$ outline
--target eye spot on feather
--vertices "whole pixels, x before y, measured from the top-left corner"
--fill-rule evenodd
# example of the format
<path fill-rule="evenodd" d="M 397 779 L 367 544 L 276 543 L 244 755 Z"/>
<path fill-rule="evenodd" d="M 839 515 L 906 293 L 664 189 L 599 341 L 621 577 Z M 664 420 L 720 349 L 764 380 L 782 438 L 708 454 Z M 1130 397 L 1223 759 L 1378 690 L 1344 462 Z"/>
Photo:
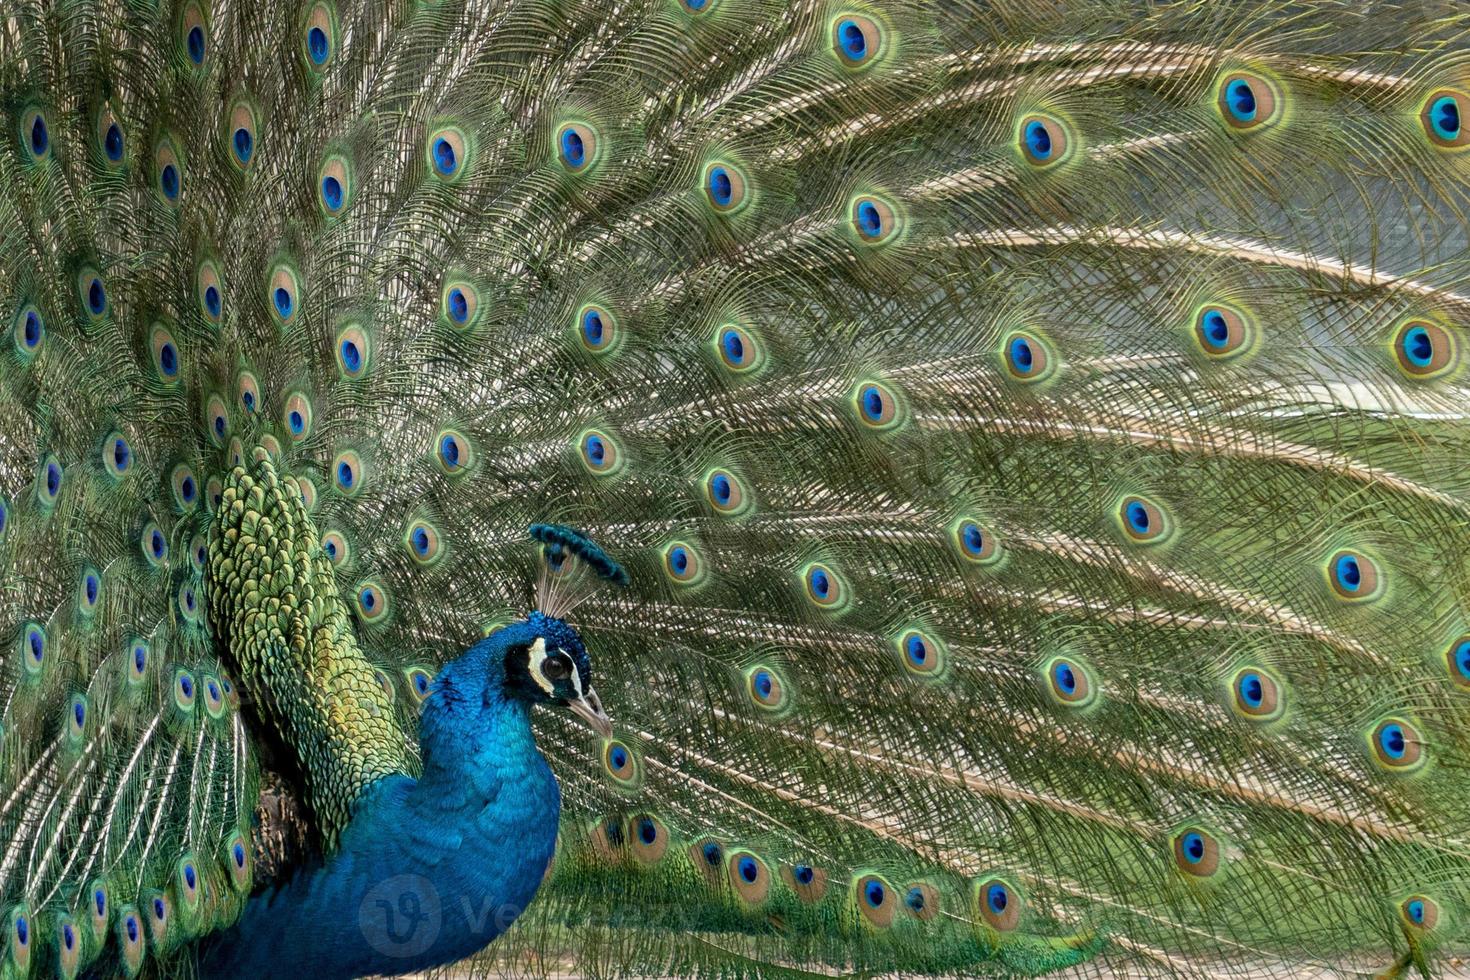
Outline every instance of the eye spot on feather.
<path fill-rule="evenodd" d="M 268 283 L 268 299 L 272 317 L 282 329 L 294 324 L 298 318 L 301 288 L 299 276 L 294 268 L 284 263 L 278 263 L 272 270 Z"/>
<path fill-rule="evenodd" d="M 196 623 L 202 619 L 202 608 L 195 584 L 191 581 L 185 581 L 179 587 L 176 599 L 179 612 L 186 621 Z"/>
<path fill-rule="evenodd" d="M 1010 376 L 1016 380 L 1029 383 L 1038 381 L 1049 376 L 1053 365 L 1047 345 L 1035 334 L 1024 332 L 1013 332 L 1004 338 L 1001 352 L 1004 365 Z"/>
<path fill-rule="evenodd" d="M 47 637 L 44 629 L 39 623 L 27 622 L 22 629 L 19 644 L 19 653 L 21 662 L 27 674 L 33 677 L 39 674 L 45 665 L 47 653 Z"/>
<path fill-rule="evenodd" d="M 947 662 L 947 651 L 943 644 L 922 630 L 910 629 L 900 634 L 895 642 L 904 669 L 912 676 L 931 679 L 944 673 Z"/>
<path fill-rule="evenodd" d="M 183 190 L 184 168 L 179 154 L 171 140 L 166 138 L 155 147 L 154 158 L 155 185 L 160 198 L 164 204 L 172 207 L 177 205 Z"/>
<path fill-rule="evenodd" d="M 139 545 L 145 559 L 149 564 L 157 568 L 162 567 L 167 563 L 169 551 L 167 538 L 161 528 L 155 522 L 149 522 L 144 526 L 139 539 Z"/>
<path fill-rule="evenodd" d="M 725 849 L 720 842 L 707 836 L 695 842 L 689 847 L 689 855 L 691 863 L 704 877 L 709 884 L 719 883 L 724 862 Z"/>
<path fill-rule="evenodd" d="M 58 942 L 56 966 L 58 976 L 70 980 L 79 974 L 81 965 L 82 939 L 77 927 L 70 916 L 64 913 L 58 913 L 55 918 L 55 930 Z"/>
<path fill-rule="evenodd" d="M 1217 105 L 1223 120 L 1231 129 L 1248 132 L 1278 120 L 1282 102 L 1279 91 L 1273 83 L 1258 75 L 1244 72 L 1234 72 L 1223 77 L 1219 83 Z"/>
<path fill-rule="evenodd" d="M 877 244 L 891 240 L 898 230 L 899 224 L 894 206 L 883 199 L 869 194 L 854 199 L 850 206 L 850 218 L 851 224 L 860 241 L 866 244 Z"/>
<path fill-rule="evenodd" d="M 1219 841 L 1213 835 L 1201 828 L 1192 826 L 1178 831 L 1173 838 L 1172 847 L 1173 857 L 1176 868 L 1188 875 L 1199 878 L 1213 877 L 1220 870 L 1222 856 Z"/>
<path fill-rule="evenodd" d="M 1069 158 L 1072 143 L 1067 126 L 1059 118 L 1044 114 L 1032 114 L 1022 118 L 1018 128 L 1017 143 L 1024 159 L 1033 166 L 1039 168 L 1049 168 Z"/>
<path fill-rule="evenodd" d="M 382 621 L 386 618 L 389 608 L 389 598 L 387 592 L 379 582 L 369 580 L 359 585 L 355 593 L 356 611 L 360 620 L 367 623 L 374 623 Z"/>
<path fill-rule="evenodd" d="M 826 894 L 828 883 L 828 876 L 822 868 L 803 862 L 781 866 L 781 877 L 803 903 L 811 904 L 820 901 Z"/>
<path fill-rule="evenodd" d="M 578 448 L 584 466 L 594 475 L 603 476 L 614 474 L 620 470 L 622 463 L 621 454 L 615 442 L 605 433 L 599 430 L 590 429 L 583 432 L 578 441 Z"/>
<path fill-rule="evenodd" d="M 107 315 L 109 308 L 109 299 L 107 289 L 101 274 L 94 267 L 86 266 L 76 276 L 77 293 L 83 312 L 90 321 L 96 321 Z"/>
<path fill-rule="evenodd" d="M 224 446 L 229 429 L 229 422 L 223 398 L 216 394 L 209 396 L 206 402 L 206 422 L 211 438 L 216 446 Z"/>
<path fill-rule="evenodd" d="M 134 639 L 126 647 L 124 651 L 124 663 L 127 681 L 130 686 L 135 686 L 141 683 L 146 676 L 150 658 L 148 645 L 142 639 Z"/>
<path fill-rule="evenodd" d="M 617 321 L 606 308 L 593 304 L 582 306 L 575 319 L 577 334 L 584 349 L 594 353 L 604 353 L 612 349 L 618 337 Z"/>
<path fill-rule="evenodd" d="M 1460 149 L 1470 144 L 1470 131 L 1465 126 L 1463 116 L 1465 108 L 1470 105 L 1470 98 L 1463 93 L 1452 89 L 1441 89 L 1435 91 L 1426 99 L 1420 114 L 1420 120 L 1425 133 L 1432 145 L 1444 149 Z"/>
<path fill-rule="evenodd" d="M 735 516 L 745 513 L 748 509 L 748 501 L 742 482 L 729 470 L 716 469 L 708 473 L 704 483 L 706 498 L 712 507 L 722 515 Z"/>
<path fill-rule="evenodd" d="M 13 327 L 14 346 L 22 361 L 29 361 L 39 350 L 45 337 L 45 321 L 36 307 L 30 304 L 21 307 L 16 316 Z"/>
<path fill-rule="evenodd" d="M 806 596 L 813 604 L 826 609 L 838 609 L 846 602 L 845 588 L 842 581 L 830 567 L 822 563 L 811 563 L 802 570 L 802 581 Z"/>
<path fill-rule="evenodd" d="M 56 503 L 63 485 L 64 477 L 64 469 L 54 455 L 47 455 L 38 467 L 35 483 L 35 495 L 37 503 L 43 510 L 48 509 Z"/>
<path fill-rule="evenodd" d="M 1403 717 L 1389 716 L 1376 723 L 1369 735 L 1369 746 L 1375 761 L 1382 767 L 1391 771 L 1405 773 L 1418 770 L 1428 760 L 1421 734 L 1416 726 Z"/>
<path fill-rule="evenodd" d="M 724 161 L 715 161 L 706 165 L 703 176 L 702 189 L 707 202 L 717 213 L 728 216 L 741 212 L 748 200 L 747 181 L 742 171 L 731 163 Z"/>
<path fill-rule="evenodd" d="M 766 864 L 756 856 L 746 851 L 734 851 L 730 853 L 727 865 L 727 872 L 730 883 L 737 895 L 748 904 L 756 905 L 765 901 L 770 892 L 770 878 Z"/>
<path fill-rule="evenodd" d="M 649 813 L 634 816 L 630 823 L 632 831 L 630 844 L 632 854 L 640 863 L 651 865 L 660 861 L 666 853 L 669 842 L 668 833 L 662 822 Z"/>
<path fill-rule="evenodd" d="M 1257 667 L 1243 667 L 1236 672 L 1231 682 L 1231 704 L 1238 714 L 1252 721 L 1272 721 L 1280 718 L 1286 709 L 1282 688 L 1269 673 Z"/>
<path fill-rule="evenodd" d="M 479 292 L 471 283 L 464 281 L 453 281 L 446 284 L 442 298 L 443 315 L 448 322 L 457 329 L 467 329 L 475 324 L 479 303 Z"/>
<path fill-rule="evenodd" d="M 193 675 L 186 670 L 181 668 L 175 670 L 172 687 L 174 704 L 181 710 L 189 714 L 193 710 L 197 697 L 197 684 Z"/>
<path fill-rule="evenodd" d="M 86 736 L 89 717 L 89 705 L 85 696 L 80 694 L 72 696 L 67 707 L 66 722 L 68 736 L 73 743 L 82 741 Z"/>
<path fill-rule="evenodd" d="M 222 318 L 223 306 L 223 287 L 217 266 L 213 260 L 206 260 L 200 264 L 196 279 L 196 288 L 201 316 L 211 324 L 218 325 Z"/>
<path fill-rule="evenodd" d="M 855 388 L 851 398 L 858 420 L 867 427 L 879 430 L 892 429 L 898 423 L 901 414 L 898 399 L 889 387 L 876 381 L 862 382 Z"/>
<path fill-rule="evenodd" d="M 960 556 L 966 561 L 981 565 L 992 564 L 1000 557 L 998 543 L 993 533 L 979 521 L 971 518 L 962 518 L 951 528 L 952 542 Z"/>
<path fill-rule="evenodd" d="M 571 121 L 562 124 L 557 130 L 556 141 L 558 158 L 565 169 L 574 174 L 584 173 L 592 169 L 597 162 L 600 148 L 598 133 L 589 123 L 578 121 Z"/>
<path fill-rule="evenodd" d="M 605 741 L 602 746 L 601 759 L 604 770 L 616 785 L 624 789 L 635 789 L 641 782 L 642 777 L 640 760 L 631 748 L 623 742 L 615 739 Z"/>
<path fill-rule="evenodd" d="M 315 72 L 322 72 L 334 61 L 338 45 L 338 27 L 334 9 L 326 3 L 317 3 L 311 9 L 306 21 L 306 25 L 303 37 L 303 54 L 308 68 Z"/>
<path fill-rule="evenodd" d="M 185 54 L 190 64 L 196 68 L 202 68 L 205 64 L 207 55 L 208 27 L 201 9 L 198 4 L 191 4 L 185 9 L 181 19 L 180 38 Z"/>
<path fill-rule="evenodd" d="M 335 457 L 332 468 L 334 484 L 339 491 L 350 496 L 356 494 L 361 488 L 364 477 L 363 463 L 358 453 L 353 450 L 345 450 Z"/>
<path fill-rule="evenodd" d="M 1400 915 L 1405 924 L 1416 931 L 1424 931 L 1433 930 L 1439 922 L 1440 910 L 1438 903 L 1426 896 L 1416 894 L 1404 899 L 1399 906 Z"/>
<path fill-rule="evenodd" d="M 253 414 L 257 412 L 260 406 L 259 385 L 255 376 L 249 372 L 242 372 L 237 379 L 237 389 L 240 404 L 246 413 Z"/>
<path fill-rule="evenodd" d="M 130 906 L 124 906 L 119 911 L 116 928 L 119 948 L 129 973 L 134 975 L 141 968 L 145 953 L 143 926 L 140 915 Z"/>
<path fill-rule="evenodd" d="M 975 883 L 972 894 L 975 910 L 986 925 L 999 932 L 1009 932 L 1015 930 L 1019 923 L 1023 906 L 1022 897 L 1015 887 L 1004 879 L 992 877 Z"/>
<path fill-rule="evenodd" d="M 927 922 L 940 914 L 939 889 L 925 881 L 917 881 L 910 884 L 904 892 L 903 907 L 914 918 Z"/>
<path fill-rule="evenodd" d="M 146 916 L 152 940 L 155 946 L 162 946 L 167 942 L 172 910 L 172 903 L 166 895 L 160 892 L 153 892 L 147 902 L 148 912 Z"/>
<path fill-rule="evenodd" d="M 101 597 L 102 583 L 102 575 L 94 568 L 88 565 L 83 571 L 79 582 L 77 598 L 77 610 L 84 615 L 89 615 L 94 612 Z"/>
<path fill-rule="evenodd" d="M 1210 358 L 1225 359 L 1247 350 L 1255 332 L 1252 321 L 1237 309 L 1217 304 L 1210 304 L 1201 307 L 1196 313 L 1194 320 L 1194 336 L 1199 349 Z"/>
<path fill-rule="evenodd" d="M 867 874 L 858 878 L 853 885 L 853 901 L 865 921 L 875 927 L 885 929 L 891 926 L 893 922 L 897 900 L 891 885 L 878 875 Z"/>
<path fill-rule="evenodd" d="M 411 558 L 417 564 L 424 567 L 432 565 L 442 557 L 443 543 L 438 529 L 426 520 L 415 520 L 409 524 L 405 532 L 404 542 Z"/>
<path fill-rule="evenodd" d="M 217 512 L 220 506 L 222 499 L 222 482 L 218 476 L 211 476 L 206 485 L 206 495 L 211 511 Z"/>
<path fill-rule="evenodd" d="M 732 323 L 721 325 L 716 331 L 713 345 L 714 351 L 720 362 L 725 368 L 737 374 L 748 373 L 760 366 L 763 361 L 763 348 L 754 333 L 748 329 Z"/>
<path fill-rule="evenodd" d="M 122 163 L 126 147 L 124 131 L 120 120 L 111 105 L 104 105 L 97 115 L 95 130 L 98 151 L 109 168 L 115 168 Z"/>
<path fill-rule="evenodd" d="M 1066 708 L 1083 708 L 1091 706 L 1098 698 L 1098 688 L 1088 669 L 1073 657 L 1052 657 L 1044 666 L 1044 678 L 1047 690 L 1055 702 Z"/>
<path fill-rule="evenodd" d="M 1364 602 L 1378 597 L 1382 593 L 1383 583 L 1378 566 L 1372 559 L 1357 551 L 1345 549 L 1335 553 L 1328 561 L 1325 569 L 1329 586 L 1339 599 L 1350 602 Z"/>
<path fill-rule="evenodd" d="M 51 143 L 49 126 L 45 113 L 39 108 L 34 107 L 22 112 L 20 120 L 20 141 L 31 164 L 44 164 L 50 157 Z"/>
<path fill-rule="evenodd" d="M 456 127 L 448 126 L 437 129 L 431 133 L 427 143 L 426 150 L 429 164 L 433 172 L 441 179 L 452 182 L 461 178 L 468 164 L 468 143 L 465 134 Z"/>
<path fill-rule="evenodd" d="M 1133 542 L 1143 544 L 1156 543 L 1167 537 L 1171 529 L 1166 514 L 1157 504 L 1146 498 L 1138 496 L 1127 496 L 1119 503 L 1117 515 L 1119 523 L 1126 537 Z"/>
<path fill-rule="evenodd" d="M 346 327 L 338 334 L 335 346 L 335 352 L 338 368 L 343 377 L 354 380 L 362 378 L 368 370 L 370 355 L 370 342 L 367 334 L 361 326 L 353 324 Z"/>
<path fill-rule="evenodd" d="M 223 717 L 225 708 L 224 693 L 220 681 L 210 674 L 203 674 L 200 683 L 204 697 L 204 705 L 209 716 L 216 719 Z"/>
<path fill-rule="evenodd" d="M 1451 681 L 1463 689 L 1470 690 L 1470 633 L 1460 637 L 1449 646 L 1446 652 L 1446 660 Z"/>
<path fill-rule="evenodd" d="M 133 457 L 131 448 L 125 437 L 120 432 L 114 431 L 104 439 L 101 449 L 101 458 L 105 471 L 115 480 L 121 480 L 132 469 Z"/>
<path fill-rule="evenodd" d="M 178 464 L 173 468 L 170 478 L 171 486 L 174 499 L 175 510 L 180 513 L 185 513 L 193 509 L 197 502 L 199 493 L 197 480 L 191 468 L 186 464 Z"/>
<path fill-rule="evenodd" d="M 788 705 L 787 688 L 779 673 L 771 667 L 758 666 L 748 670 L 745 675 L 746 691 L 756 706 L 767 711 L 780 711 Z"/>
<path fill-rule="evenodd" d="M 703 581 L 706 569 L 698 551 L 693 545 L 677 540 L 665 547 L 663 554 L 663 564 L 666 575 L 673 581 L 681 585 L 694 585 Z"/>
<path fill-rule="evenodd" d="M 176 891 L 185 907 L 192 909 L 197 906 L 200 896 L 200 887 L 201 881 L 198 868 L 192 856 L 186 854 L 177 864 L 176 879 Z"/>
<path fill-rule="evenodd" d="M 350 201 L 353 187 L 350 170 L 346 159 L 336 154 L 326 158 L 318 174 L 317 182 L 318 202 L 324 212 L 331 217 L 336 217 L 344 212 Z"/>
<path fill-rule="evenodd" d="M 294 392 L 287 396 L 282 416 L 284 426 L 291 441 L 299 443 L 310 436 L 314 419 L 312 405 L 308 397 L 303 392 Z"/>
<path fill-rule="evenodd" d="M 469 442 L 460 432 L 447 429 L 440 432 L 436 438 L 436 458 L 441 470 L 451 476 L 460 475 L 468 471 L 473 461 L 472 450 Z"/>
<path fill-rule="evenodd" d="M 255 159 L 257 135 L 257 122 L 253 107 L 244 100 L 235 103 L 230 112 L 228 131 L 229 153 L 230 158 L 235 167 L 242 171 L 248 170 Z"/>
<path fill-rule="evenodd" d="M 838 15 L 832 25 L 832 48 L 840 63 L 851 68 L 861 67 L 872 63 L 880 54 L 884 41 L 884 35 L 878 24 L 868 17 L 853 13 Z"/>
<path fill-rule="evenodd" d="M 428 669 L 421 667 L 412 667 L 405 671 L 405 677 L 410 696 L 414 703 L 421 703 L 428 697 L 432 690 L 433 675 Z"/>
<path fill-rule="evenodd" d="M 1442 376 L 1457 365 L 1457 348 L 1452 334 L 1440 325 L 1429 321 L 1416 319 L 1405 322 L 1397 330 L 1393 343 L 1393 354 L 1400 369 L 1410 377 L 1419 380 L 1428 380 Z"/>

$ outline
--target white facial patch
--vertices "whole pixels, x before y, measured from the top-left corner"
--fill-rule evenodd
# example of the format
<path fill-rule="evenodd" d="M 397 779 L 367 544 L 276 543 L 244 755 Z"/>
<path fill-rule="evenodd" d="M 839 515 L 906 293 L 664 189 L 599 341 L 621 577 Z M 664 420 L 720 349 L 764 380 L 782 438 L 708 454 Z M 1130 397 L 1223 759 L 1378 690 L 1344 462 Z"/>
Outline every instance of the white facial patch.
<path fill-rule="evenodd" d="M 547 658 L 545 639 L 538 637 L 530 649 L 528 659 L 528 671 L 539 686 L 550 696 L 554 696 L 554 685 L 543 675 L 542 666 Z"/>

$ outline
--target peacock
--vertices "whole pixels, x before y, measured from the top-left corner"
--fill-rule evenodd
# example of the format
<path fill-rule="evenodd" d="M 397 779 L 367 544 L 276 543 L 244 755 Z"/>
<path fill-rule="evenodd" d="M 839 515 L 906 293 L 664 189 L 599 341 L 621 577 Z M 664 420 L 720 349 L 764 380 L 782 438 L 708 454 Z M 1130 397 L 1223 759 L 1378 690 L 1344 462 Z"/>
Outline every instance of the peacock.
<path fill-rule="evenodd" d="M 1429 976 L 1456 969 L 1470 946 L 1470 11 L 1438 0 L 4 0 L 0 44 L 0 977 L 348 977 L 446 970 L 453 976 Z"/>

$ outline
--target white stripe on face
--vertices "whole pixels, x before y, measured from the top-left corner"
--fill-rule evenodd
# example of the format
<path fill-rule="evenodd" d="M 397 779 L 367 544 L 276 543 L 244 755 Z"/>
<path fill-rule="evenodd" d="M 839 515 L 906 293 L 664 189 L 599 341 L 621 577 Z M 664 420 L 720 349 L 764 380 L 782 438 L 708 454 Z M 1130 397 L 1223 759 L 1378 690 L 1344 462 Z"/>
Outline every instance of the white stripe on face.
<path fill-rule="evenodd" d="M 528 671 L 537 684 L 545 691 L 548 696 L 555 696 L 555 687 L 544 675 L 542 667 L 547 657 L 545 642 L 544 638 L 538 637 L 530 649 L 528 659 Z"/>

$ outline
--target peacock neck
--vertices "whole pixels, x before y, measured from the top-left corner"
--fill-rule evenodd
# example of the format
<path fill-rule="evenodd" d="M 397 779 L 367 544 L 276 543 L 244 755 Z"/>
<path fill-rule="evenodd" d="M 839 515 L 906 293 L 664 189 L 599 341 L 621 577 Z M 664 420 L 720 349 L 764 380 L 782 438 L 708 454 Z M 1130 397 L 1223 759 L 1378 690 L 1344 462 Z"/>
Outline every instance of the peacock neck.
<path fill-rule="evenodd" d="M 483 643 L 443 669 L 424 705 L 419 728 L 424 770 L 419 778 L 388 776 L 370 785 L 358 801 L 337 850 L 319 866 L 250 901 L 238 925 L 205 959 L 206 975 L 267 975 L 270 963 L 293 962 L 301 975 L 323 978 L 414 972 L 454 961 L 478 951 L 508 927 L 533 899 L 553 854 L 559 814 L 559 791 L 550 769 L 534 742 L 528 703 L 503 691 L 503 667 Z"/>

